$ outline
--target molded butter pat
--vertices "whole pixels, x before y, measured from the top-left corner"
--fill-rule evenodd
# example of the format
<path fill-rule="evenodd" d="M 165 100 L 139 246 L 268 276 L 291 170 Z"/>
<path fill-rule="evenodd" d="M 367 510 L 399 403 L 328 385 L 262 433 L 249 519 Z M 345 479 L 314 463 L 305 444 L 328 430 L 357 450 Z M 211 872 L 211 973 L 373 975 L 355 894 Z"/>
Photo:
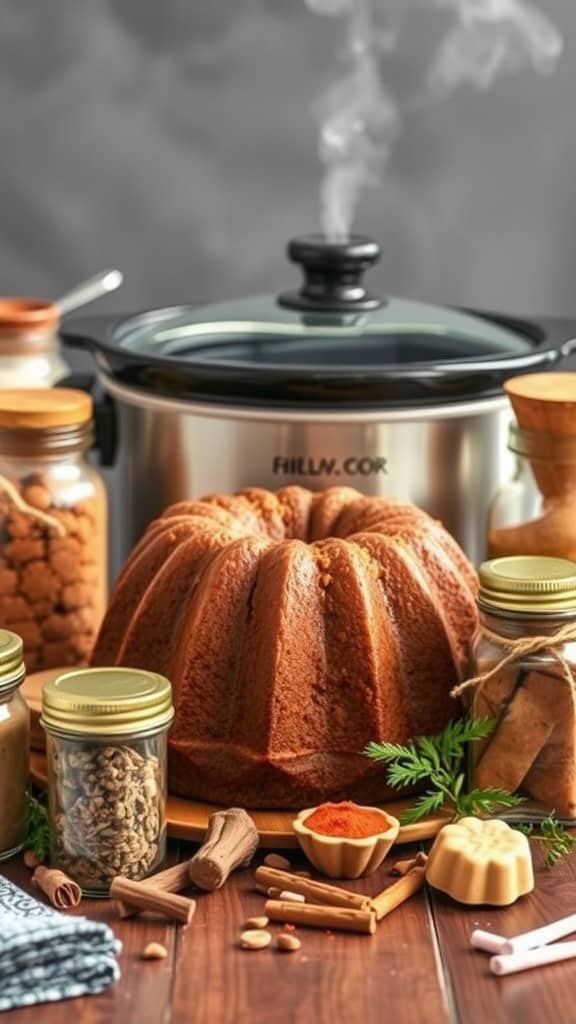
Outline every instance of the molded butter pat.
<path fill-rule="evenodd" d="M 430 884 L 460 902 L 467 904 L 509 905 L 534 888 L 533 868 L 528 838 L 500 820 L 468 817 L 444 827 L 437 836 L 428 859 L 425 877 Z"/>

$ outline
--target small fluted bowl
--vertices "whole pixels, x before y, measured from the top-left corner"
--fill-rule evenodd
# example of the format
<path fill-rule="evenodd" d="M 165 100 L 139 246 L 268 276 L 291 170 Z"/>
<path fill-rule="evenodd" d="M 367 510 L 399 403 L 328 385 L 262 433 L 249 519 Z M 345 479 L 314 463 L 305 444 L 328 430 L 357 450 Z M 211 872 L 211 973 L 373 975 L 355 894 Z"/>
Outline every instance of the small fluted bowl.
<path fill-rule="evenodd" d="M 293 822 L 293 828 L 299 843 L 308 860 L 323 874 L 332 878 L 347 879 L 355 879 L 372 873 L 380 866 L 398 836 L 400 825 L 399 821 L 379 808 L 373 807 L 363 807 L 363 809 L 377 812 L 382 818 L 382 832 L 363 838 L 348 838 L 325 835 L 307 827 L 306 820 L 318 808 L 314 807 L 301 811 Z"/>

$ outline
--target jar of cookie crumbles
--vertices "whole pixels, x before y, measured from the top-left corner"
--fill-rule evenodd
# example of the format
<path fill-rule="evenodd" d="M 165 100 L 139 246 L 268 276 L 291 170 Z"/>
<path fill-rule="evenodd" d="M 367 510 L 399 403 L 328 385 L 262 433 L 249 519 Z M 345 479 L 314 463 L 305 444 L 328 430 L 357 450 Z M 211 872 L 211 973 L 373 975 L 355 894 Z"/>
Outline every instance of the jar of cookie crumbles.
<path fill-rule="evenodd" d="M 92 442 L 93 414 L 91 397 L 80 391 L 65 389 L 0 390 L 0 627 L 16 631 L 23 639 L 27 671 L 84 664 L 88 660 L 105 609 L 107 568 L 106 538 L 107 516 L 104 484 L 86 457 Z"/>
<path fill-rule="evenodd" d="M 42 697 L 42 723 L 47 735 L 51 863 L 75 879 L 87 896 L 105 896 L 115 875 L 138 881 L 157 871 L 163 865 L 166 849 L 165 812 L 167 786 L 166 775 L 167 733 L 174 714 L 170 682 L 159 674 L 126 668 L 93 668 L 64 673 L 45 684 Z"/>

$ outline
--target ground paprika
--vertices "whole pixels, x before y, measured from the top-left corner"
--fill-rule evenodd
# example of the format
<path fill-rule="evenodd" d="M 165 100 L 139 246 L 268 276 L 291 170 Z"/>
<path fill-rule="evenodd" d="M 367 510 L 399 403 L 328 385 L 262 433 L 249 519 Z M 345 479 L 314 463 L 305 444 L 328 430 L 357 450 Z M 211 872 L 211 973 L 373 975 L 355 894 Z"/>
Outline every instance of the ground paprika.
<path fill-rule="evenodd" d="M 350 801 L 345 801 L 337 803 L 325 803 L 316 808 L 305 820 L 306 827 L 319 834 L 344 838 L 364 838 L 384 832 L 389 826 L 384 813 L 372 808 L 364 808 Z"/>

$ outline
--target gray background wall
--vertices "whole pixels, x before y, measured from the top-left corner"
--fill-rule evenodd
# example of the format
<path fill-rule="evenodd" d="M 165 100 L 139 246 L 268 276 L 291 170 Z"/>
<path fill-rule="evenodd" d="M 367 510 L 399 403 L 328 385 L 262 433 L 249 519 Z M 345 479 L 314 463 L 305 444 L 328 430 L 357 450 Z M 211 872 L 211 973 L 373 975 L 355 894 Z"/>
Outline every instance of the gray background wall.
<path fill-rule="evenodd" d="M 184 300 L 194 301 L 286 286 L 290 276 L 282 249 L 288 236 L 317 227 L 319 170 L 316 154 L 316 129 L 308 107 L 334 69 L 335 22 L 312 15 L 301 0 L 0 0 L 0 292 L 55 294 L 106 264 L 125 270 L 127 285 L 107 306 L 126 310 Z M 554 77 L 544 79 L 527 72 L 501 82 L 488 97 L 464 88 L 443 105 L 409 112 L 383 184 L 364 195 L 355 227 L 381 239 L 385 258 L 372 283 L 390 291 L 446 302 L 472 303 L 511 311 L 576 314 L 576 155 L 575 62 L 576 6 L 573 0 L 540 0 L 566 36 L 566 55 Z M 401 53 L 391 56 L 385 74 L 399 95 L 413 90 L 428 54 L 429 34 L 416 22 Z"/>

